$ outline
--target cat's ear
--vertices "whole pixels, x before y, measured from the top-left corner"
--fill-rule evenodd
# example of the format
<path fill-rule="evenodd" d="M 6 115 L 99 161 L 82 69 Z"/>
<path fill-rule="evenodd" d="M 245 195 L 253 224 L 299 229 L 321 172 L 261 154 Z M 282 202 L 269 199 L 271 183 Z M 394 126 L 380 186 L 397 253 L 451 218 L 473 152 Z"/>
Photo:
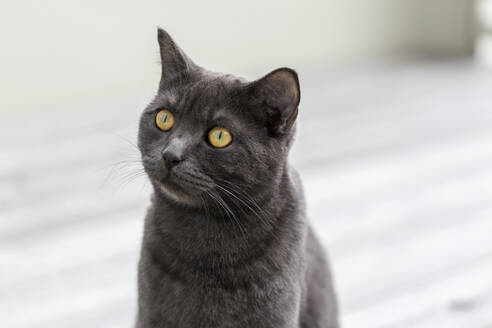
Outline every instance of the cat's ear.
<path fill-rule="evenodd" d="M 158 28 L 158 41 L 160 49 L 161 64 L 162 68 L 161 79 L 160 86 L 163 87 L 170 81 L 177 76 L 182 73 L 190 70 L 194 64 L 178 46 L 171 37 L 165 30 Z"/>
<path fill-rule="evenodd" d="M 252 83 L 251 87 L 253 92 L 253 96 L 266 108 L 267 113 L 267 125 L 276 133 L 284 134 L 289 132 L 293 125 L 297 117 L 298 111 L 298 107 L 300 100 L 300 90 L 298 77 L 296 72 L 289 68 L 280 68 L 271 72 L 262 78 Z"/>

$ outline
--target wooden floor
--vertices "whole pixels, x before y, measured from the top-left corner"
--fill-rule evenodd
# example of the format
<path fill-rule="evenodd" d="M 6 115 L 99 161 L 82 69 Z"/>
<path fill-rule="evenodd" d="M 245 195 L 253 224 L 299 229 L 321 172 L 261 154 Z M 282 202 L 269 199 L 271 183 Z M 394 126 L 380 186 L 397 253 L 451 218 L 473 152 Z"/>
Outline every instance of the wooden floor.
<path fill-rule="evenodd" d="M 424 62 L 376 66 L 304 77 L 299 136 L 291 157 L 304 180 L 311 220 L 331 255 L 341 306 L 343 326 L 348 327 L 380 328 L 391 327 L 435 327 L 492 328 L 492 72 L 462 60 L 442 63 Z M 3 114 L 0 124 L 0 327 L 44 327 L 132 327 L 136 307 L 136 266 L 144 213 L 149 197 L 149 187 L 139 170 L 137 152 L 134 146 L 138 115 L 150 96 L 149 89 L 106 96 L 76 104 L 64 103 L 52 107 L 21 110 Z"/>

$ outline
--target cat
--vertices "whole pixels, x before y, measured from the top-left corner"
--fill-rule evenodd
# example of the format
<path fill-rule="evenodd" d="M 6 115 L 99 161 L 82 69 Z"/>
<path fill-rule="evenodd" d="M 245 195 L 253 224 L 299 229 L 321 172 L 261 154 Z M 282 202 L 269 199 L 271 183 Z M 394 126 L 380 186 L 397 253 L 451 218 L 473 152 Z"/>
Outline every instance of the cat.
<path fill-rule="evenodd" d="M 161 79 L 156 97 L 142 113 L 139 124 L 138 143 L 144 168 L 153 187 L 151 203 L 146 216 L 139 264 L 137 328 L 224 328 L 228 327 L 283 328 L 338 328 L 337 303 L 327 259 L 322 248 L 306 218 L 302 186 L 298 175 L 286 160 L 295 134 L 300 92 L 298 77 L 294 69 L 280 68 L 253 82 L 229 75 L 214 73 L 199 67 L 180 49 L 167 32 L 159 28 L 158 35 L 162 67 Z"/>

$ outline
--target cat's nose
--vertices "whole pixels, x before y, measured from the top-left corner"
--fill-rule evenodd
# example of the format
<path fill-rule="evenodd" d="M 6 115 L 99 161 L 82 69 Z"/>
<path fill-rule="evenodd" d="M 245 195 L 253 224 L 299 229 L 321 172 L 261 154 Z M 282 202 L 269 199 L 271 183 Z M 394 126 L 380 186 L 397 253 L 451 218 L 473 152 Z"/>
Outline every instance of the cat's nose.
<path fill-rule="evenodd" d="M 165 163 L 166 168 L 169 170 L 181 161 L 181 157 L 177 154 L 174 152 L 170 150 L 164 150 L 162 153 L 163 158 Z"/>

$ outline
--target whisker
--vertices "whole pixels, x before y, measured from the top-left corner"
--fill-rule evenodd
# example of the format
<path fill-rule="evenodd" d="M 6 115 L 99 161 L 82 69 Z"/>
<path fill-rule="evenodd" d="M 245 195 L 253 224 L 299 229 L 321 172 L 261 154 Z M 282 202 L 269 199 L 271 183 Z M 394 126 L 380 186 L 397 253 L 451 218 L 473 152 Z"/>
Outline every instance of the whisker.
<path fill-rule="evenodd" d="M 127 138 L 113 131 L 108 130 L 106 129 L 101 130 L 103 131 L 119 138 L 127 143 L 133 147 L 137 150 L 139 151 L 139 149 L 137 145 L 133 142 Z"/>
<path fill-rule="evenodd" d="M 245 243 L 248 244 L 246 233 L 243 226 L 241 224 L 234 213 L 227 204 L 222 198 L 219 194 L 208 193 L 211 198 L 215 200 L 218 205 L 223 208 L 226 214 L 231 220 L 239 229 L 241 233 Z"/>
<path fill-rule="evenodd" d="M 243 191 L 234 186 L 230 185 L 230 189 L 225 186 L 217 184 L 217 186 L 238 200 L 243 204 L 259 219 L 265 224 L 271 227 L 272 226 L 268 213 L 259 206 L 256 201 Z M 238 194 L 243 195 L 242 199 Z M 255 206 L 256 210 L 253 208 Z"/>

